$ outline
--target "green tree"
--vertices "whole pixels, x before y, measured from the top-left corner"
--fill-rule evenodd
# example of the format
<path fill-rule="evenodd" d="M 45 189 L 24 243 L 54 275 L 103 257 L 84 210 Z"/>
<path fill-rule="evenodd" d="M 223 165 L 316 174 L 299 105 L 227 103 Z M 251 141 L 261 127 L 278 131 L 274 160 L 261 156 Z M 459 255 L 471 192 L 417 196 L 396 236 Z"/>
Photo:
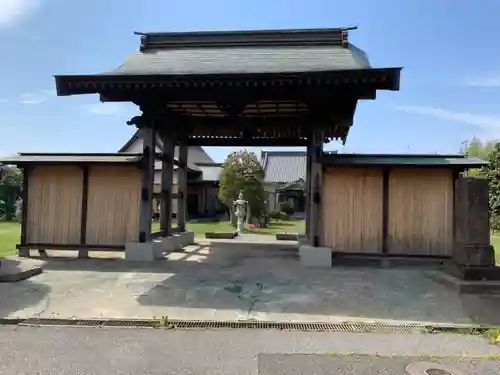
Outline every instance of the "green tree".
<path fill-rule="evenodd" d="M 259 217 L 264 208 L 265 196 L 263 185 L 264 175 L 264 170 L 255 153 L 245 150 L 230 153 L 223 164 L 219 181 L 219 200 L 231 209 L 231 216 L 233 224 L 235 224 L 233 212 L 233 202 L 236 200 L 239 193 L 243 192 L 243 198 L 248 201 L 251 217 Z"/>
<path fill-rule="evenodd" d="M 21 189 L 22 183 L 22 173 L 19 169 L 12 167 L 0 165 L 0 217 L 3 217 L 9 221 L 13 219 L 15 210 L 15 201 Z"/>
<path fill-rule="evenodd" d="M 466 155 L 479 158 L 483 160 L 488 160 L 489 156 L 494 149 L 497 142 L 495 141 L 482 141 L 475 137 L 468 142 L 467 147 L 465 151 Z M 485 170 L 481 168 L 482 169 L 472 169 L 468 171 L 468 175 L 471 176 L 484 177 Z"/>
<path fill-rule="evenodd" d="M 497 142 L 495 141 L 482 141 L 474 136 L 468 143 L 465 152 L 467 155 L 480 158 L 480 159 L 487 160 L 490 154 L 494 149 Z"/>
<path fill-rule="evenodd" d="M 489 164 L 483 168 L 483 175 L 488 179 L 489 187 L 489 198 L 490 220 L 491 230 L 496 232 L 500 231 L 500 143 L 495 143 L 489 155 L 488 160 Z"/>
<path fill-rule="evenodd" d="M 23 175 L 21 170 L 15 167 L 5 166 L 0 165 L 0 184 L 3 185 L 7 185 L 11 186 L 20 187 L 22 186 Z"/>

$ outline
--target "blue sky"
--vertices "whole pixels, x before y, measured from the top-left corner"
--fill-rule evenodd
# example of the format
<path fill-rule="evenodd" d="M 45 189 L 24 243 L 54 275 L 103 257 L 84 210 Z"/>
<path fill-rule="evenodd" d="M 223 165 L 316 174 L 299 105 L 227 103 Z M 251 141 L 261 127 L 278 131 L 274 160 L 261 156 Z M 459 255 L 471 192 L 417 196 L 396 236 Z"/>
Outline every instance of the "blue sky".
<path fill-rule="evenodd" d="M 468 0 L 292 0 L 212 1 L 190 0 L 0 0 L 0 155 L 22 152 L 115 152 L 135 131 L 125 122 L 138 112 L 133 104 L 99 103 L 97 95 L 55 97 L 53 74 L 99 73 L 118 66 L 127 54 L 138 48 L 139 40 L 132 31 L 171 31 L 358 26 L 359 30 L 350 32 L 350 41 L 366 51 L 374 67 L 403 67 L 400 92 L 379 92 L 377 100 L 360 103 L 344 152 L 391 153 L 451 153 L 459 151 L 462 141 L 475 136 L 485 139 L 500 139 L 500 50 L 498 46 L 500 2 L 495 0 L 472 1 Z M 222 161 L 231 148 L 206 148 L 210 155 L 218 161 Z M 340 148 L 335 143 L 325 149 Z"/>

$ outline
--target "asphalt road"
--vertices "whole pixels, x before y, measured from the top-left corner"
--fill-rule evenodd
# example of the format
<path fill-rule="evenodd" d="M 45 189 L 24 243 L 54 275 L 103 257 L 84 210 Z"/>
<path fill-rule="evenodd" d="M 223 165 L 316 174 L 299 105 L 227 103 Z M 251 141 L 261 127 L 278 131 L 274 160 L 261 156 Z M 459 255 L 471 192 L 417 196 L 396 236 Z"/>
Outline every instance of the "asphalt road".
<path fill-rule="evenodd" d="M 72 374 L 156 374 L 229 374 L 233 375 L 258 374 L 258 355 L 279 353 L 330 354 L 377 354 L 381 356 L 468 356 L 477 357 L 500 355 L 500 347 L 491 346 L 482 337 L 458 335 L 432 335 L 321 333 L 250 330 L 176 331 L 129 328 L 28 327 L 5 327 L 0 327 L 0 374 Z"/>

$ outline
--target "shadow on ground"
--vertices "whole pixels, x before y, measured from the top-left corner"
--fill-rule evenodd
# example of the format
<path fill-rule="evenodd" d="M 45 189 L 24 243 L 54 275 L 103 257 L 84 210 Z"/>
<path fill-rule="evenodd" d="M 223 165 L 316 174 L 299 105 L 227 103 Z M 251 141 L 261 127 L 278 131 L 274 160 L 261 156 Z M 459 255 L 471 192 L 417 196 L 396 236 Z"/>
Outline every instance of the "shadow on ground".
<path fill-rule="evenodd" d="M 307 269 L 298 264 L 297 245 L 278 243 L 246 243 L 234 241 L 212 241 L 186 247 L 183 252 L 169 253 L 165 259 L 154 263 L 132 263 L 119 259 L 108 260 L 92 259 L 88 260 L 47 258 L 44 274 L 31 279 L 42 286 L 22 284 L 26 286 L 17 291 L 21 301 L 14 301 L 15 290 L 12 294 L 6 312 L 0 310 L 3 316 L 15 310 L 17 302 L 20 309 L 43 298 L 44 293 L 50 295 L 36 308 L 25 310 L 26 316 L 42 309 L 46 317 L 111 318 L 148 318 L 164 316 L 174 319 L 215 320 L 250 320 L 319 322 L 339 322 L 357 320 L 374 320 L 446 323 L 469 323 L 500 324 L 500 296 L 459 295 L 425 276 L 425 269 L 406 267 L 383 269 L 371 267 L 335 267 L 331 269 Z"/>
<path fill-rule="evenodd" d="M 298 318 L 298 315 L 306 315 L 317 320 L 334 317 L 339 320 L 351 318 L 464 323 L 478 322 L 491 324 L 500 322 L 500 317 L 493 311 L 486 313 L 483 309 L 493 309 L 500 301 L 491 296 L 487 301 L 479 296 L 459 296 L 445 287 L 426 278 L 422 270 L 409 268 L 386 269 L 370 268 L 336 267 L 332 269 L 307 269 L 300 266 L 295 248 L 291 247 L 246 246 L 217 243 L 210 246 L 199 246 L 176 256 L 174 273 L 137 298 L 140 304 L 150 306 L 179 307 L 197 309 L 237 310 L 244 311 L 249 319 L 282 320 Z"/>
<path fill-rule="evenodd" d="M 472 321 L 479 324 L 494 325 L 500 325 L 500 294 L 462 294 L 460 297 L 465 314 L 470 317 Z"/>
<path fill-rule="evenodd" d="M 0 283 L 0 318 L 10 317 L 11 318 L 17 317 L 16 312 L 35 307 L 38 305 L 45 305 L 51 292 L 51 287 L 45 284 L 41 284 L 31 280 L 26 280 L 13 283 Z M 45 306 L 41 306 L 39 310 L 41 313 Z"/>

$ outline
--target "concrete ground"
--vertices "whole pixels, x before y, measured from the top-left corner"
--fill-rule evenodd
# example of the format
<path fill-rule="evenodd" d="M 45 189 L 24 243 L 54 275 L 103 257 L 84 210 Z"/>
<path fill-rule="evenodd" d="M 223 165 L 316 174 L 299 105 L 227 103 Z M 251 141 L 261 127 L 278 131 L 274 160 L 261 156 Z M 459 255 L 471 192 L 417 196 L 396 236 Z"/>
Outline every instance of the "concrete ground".
<path fill-rule="evenodd" d="M 244 375 L 311 374 L 410 375 L 402 370 L 405 365 L 419 360 L 405 356 L 424 356 L 425 361 L 442 363 L 466 370 L 462 375 L 496 375 L 500 373 L 498 358 L 500 347 L 489 345 L 485 339 L 479 336 L 452 335 L 446 334 L 432 335 L 325 333 L 249 330 L 186 331 L 153 329 L 53 327 L 0 327 L 0 371 L 1 375 L 36 374 L 141 374 Z M 351 353 L 369 355 L 359 359 Z"/>
<path fill-rule="evenodd" d="M 251 320 L 311 322 L 380 321 L 385 322 L 474 323 L 493 324 L 500 323 L 500 301 L 498 297 L 470 295 L 461 296 L 426 277 L 424 270 L 412 268 L 379 269 L 375 268 L 335 267 L 331 269 L 306 269 L 299 265 L 295 243 L 256 244 L 242 238 L 238 241 L 200 242 L 153 264 L 126 262 L 122 259 L 79 259 L 55 257 L 50 251 L 43 274 L 15 284 L 0 284 L 0 317 L 19 318 L 39 317 L 48 318 L 157 318 L 167 316 L 171 319 L 202 320 Z"/>

